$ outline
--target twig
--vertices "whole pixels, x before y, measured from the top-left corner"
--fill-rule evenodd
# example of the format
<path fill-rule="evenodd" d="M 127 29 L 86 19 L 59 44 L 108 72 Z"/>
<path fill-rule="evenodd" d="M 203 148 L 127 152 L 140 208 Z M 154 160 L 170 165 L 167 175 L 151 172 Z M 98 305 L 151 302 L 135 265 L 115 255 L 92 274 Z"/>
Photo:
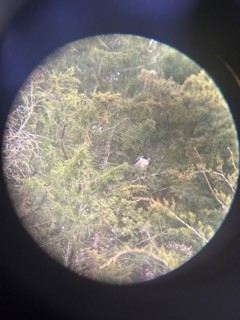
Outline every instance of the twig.
<path fill-rule="evenodd" d="M 219 181 L 225 181 L 231 189 L 234 194 L 236 191 L 232 184 L 229 181 L 224 174 L 224 173 L 214 171 L 210 170 L 197 170 L 199 171 L 195 171 L 190 175 L 201 173 L 202 175 L 205 171 L 205 173 L 213 174 L 217 176 L 219 176 L 223 179 L 219 179 Z"/>
<path fill-rule="evenodd" d="M 64 139 L 66 127 L 66 125 L 64 122 L 63 127 L 63 128 L 61 136 L 61 145 L 64 156 L 64 159 L 67 160 L 68 160 L 68 156 L 65 149 L 64 143 Z"/>
<path fill-rule="evenodd" d="M 234 160 L 233 153 L 229 147 L 227 147 L 228 150 L 230 154 L 232 163 L 234 170 L 236 170 L 238 173 L 238 168 L 237 168 Z"/>
<path fill-rule="evenodd" d="M 172 214 L 175 218 L 189 229 L 193 231 L 196 235 L 206 242 L 210 241 L 209 240 L 203 236 L 195 229 L 191 226 L 176 215 L 173 211 L 168 208 L 167 207 L 167 211 Z"/>
<path fill-rule="evenodd" d="M 134 200 L 138 201 L 142 200 L 143 201 L 148 201 L 154 203 L 158 203 L 162 208 L 163 206 L 165 210 L 176 218 L 179 222 L 185 226 L 193 232 L 200 238 L 206 242 L 210 241 L 202 235 L 194 228 L 184 221 L 179 217 L 171 210 L 167 207 L 159 200 L 155 200 L 151 197 L 152 198 L 142 197 L 133 197 Z"/>
<path fill-rule="evenodd" d="M 101 270 L 109 266 L 110 265 L 115 263 L 117 259 L 123 255 L 128 254 L 136 253 L 138 254 L 142 254 L 150 256 L 156 260 L 160 261 L 162 263 L 169 269 L 169 267 L 167 263 L 161 258 L 157 255 L 153 253 L 147 252 L 146 250 L 134 248 L 135 249 L 128 249 L 122 250 L 114 254 L 106 263 L 102 264 L 99 268 Z"/>
<path fill-rule="evenodd" d="M 210 182 L 205 171 L 202 171 L 202 173 L 212 194 L 217 201 L 222 207 L 227 213 L 228 211 L 228 209 L 226 205 L 220 200 L 212 187 Z M 204 165 L 202 158 L 198 152 L 196 148 L 194 148 L 195 152 L 197 155 L 200 162 L 200 163 Z"/>

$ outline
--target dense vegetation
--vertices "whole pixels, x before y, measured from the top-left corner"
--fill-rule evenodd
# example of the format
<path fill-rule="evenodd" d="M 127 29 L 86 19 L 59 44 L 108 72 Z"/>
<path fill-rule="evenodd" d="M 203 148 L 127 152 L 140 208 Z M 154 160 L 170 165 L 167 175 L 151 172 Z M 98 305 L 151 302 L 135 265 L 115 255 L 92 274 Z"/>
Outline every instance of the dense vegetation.
<path fill-rule="evenodd" d="M 238 146 L 236 133 L 230 112 L 221 94 L 207 74 L 187 58 L 176 51 L 152 40 L 130 36 L 113 35 L 93 38 L 73 43 L 58 51 L 34 71 L 17 97 L 7 124 L 5 138 L 5 171 L 11 195 L 22 223 L 43 249 L 60 262 L 80 275 L 107 282 L 124 283 L 138 282 L 150 279 L 172 270 L 190 258 L 210 240 L 226 215 L 234 195 L 238 171 Z M 140 155 L 151 158 L 146 171 L 135 170 L 133 165 Z"/>

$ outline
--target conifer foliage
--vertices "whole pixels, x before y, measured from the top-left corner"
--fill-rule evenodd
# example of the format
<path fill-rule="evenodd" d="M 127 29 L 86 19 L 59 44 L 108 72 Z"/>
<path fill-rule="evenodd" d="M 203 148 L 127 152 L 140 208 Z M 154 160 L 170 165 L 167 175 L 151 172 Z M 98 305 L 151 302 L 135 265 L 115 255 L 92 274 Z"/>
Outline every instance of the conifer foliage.
<path fill-rule="evenodd" d="M 232 117 L 227 105 L 220 92 L 208 75 L 189 59 L 173 49 L 149 39 L 132 36 L 113 35 L 96 37 L 72 43 L 53 54 L 35 70 L 19 93 L 9 116 L 4 139 L 4 168 L 10 193 L 21 222 L 43 250 L 65 266 L 80 275 L 100 281 L 119 284 L 145 281 L 161 275 L 177 267 L 192 257 L 212 238 L 228 211 L 235 193 L 238 174 L 238 141 Z M 150 159 L 146 170 L 139 172 L 134 169 L 134 164 L 140 155 Z"/>

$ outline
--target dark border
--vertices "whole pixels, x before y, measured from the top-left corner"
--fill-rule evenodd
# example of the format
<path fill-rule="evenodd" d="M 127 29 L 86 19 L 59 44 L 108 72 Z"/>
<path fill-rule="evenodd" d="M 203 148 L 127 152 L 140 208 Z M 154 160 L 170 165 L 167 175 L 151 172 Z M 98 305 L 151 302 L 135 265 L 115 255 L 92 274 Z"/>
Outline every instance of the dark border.
<path fill-rule="evenodd" d="M 182 319 L 186 320 L 211 319 L 238 320 L 240 315 L 240 247 L 239 187 L 230 212 L 212 241 L 197 255 L 190 261 L 173 272 L 147 283 L 120 287 L 112 285 L 102 284 L 78 277 L 48 257 L 22 228 L 12 206 L 5 187 L 3 174 L 1 168 L 0 185 L 0 269 L 1 273 L 0 284 L 4 299 L 0 302 L 0 314 L 3 319 L 18 319 L 22 317 L 26 319 L 132 319 Z M 44 57 L 57 48 L 72 41 L 94 35 L 113 33 L 134 34 L 155 39 L 172 46 L 191 57 L 209 73 L 219 86 L 230 106 L 239 133 L 240 80 L 240 2 L 236 0 L 217 1 L 189 0 L 182 0 L 180 8 L 179 1 L 149 0 L 37 0 L 24 2 L 24 6 L 19 6 L 9 14 L 9 19 L 1 29 L 0 58 L 0 133 L 2 137 L 8 111 L 14 98 L 27 76 Z"/>

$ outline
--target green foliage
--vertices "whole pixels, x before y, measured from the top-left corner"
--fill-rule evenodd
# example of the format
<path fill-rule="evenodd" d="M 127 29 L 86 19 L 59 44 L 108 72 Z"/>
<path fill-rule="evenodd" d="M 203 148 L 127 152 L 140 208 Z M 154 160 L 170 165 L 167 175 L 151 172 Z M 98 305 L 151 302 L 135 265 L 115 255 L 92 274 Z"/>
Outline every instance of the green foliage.
<path fill-rule="evenodd" d="M 164 76 L 167 78 L 173 78 L 175 82 L 181 84 L 185 81 L 187 77 L 193 74 L 195 75 L 199 73 L 200 69 L 196 64 L 187 57 L 174 50 L 169 50 L 169 52 L 162 57 L 163 69 Z"/>
<path fill-rule="evenodd" d="M 237 137 L 232 118 L 225 101 L 211 79 L 192 62 L 177 52 L 152 40 L 137 37 L 114 35 L 94 38 L 73 43 L 57 52 L 32 74 L 28 82 L 19 94 L 14 105 L 16 110 L 28 110 L 21 113 L 22 118 L 14 111 L 10 117 L 6 135 L 6 174 L 9 178 L 9 188 L 23 224 L 45 251 L 64 265 L 79 274 L 97 280 L 121 284 L 148 280 L 174 269 L 194 255 L 208 242 L 220 225 L 231 204 L 235 191 L 238 174 L 238 150 Z M 150 156 L 150 164 L 145 172 L 136 172 L 133 168 L 135 160 L 140 155 Z M 20 145 L 20 152 L 11 154 L 16 145 Z M 25 127 L 21 128 L 22 120 L 26 120 Z M 18 133 L 12 140 L 12 132 Z"/>

